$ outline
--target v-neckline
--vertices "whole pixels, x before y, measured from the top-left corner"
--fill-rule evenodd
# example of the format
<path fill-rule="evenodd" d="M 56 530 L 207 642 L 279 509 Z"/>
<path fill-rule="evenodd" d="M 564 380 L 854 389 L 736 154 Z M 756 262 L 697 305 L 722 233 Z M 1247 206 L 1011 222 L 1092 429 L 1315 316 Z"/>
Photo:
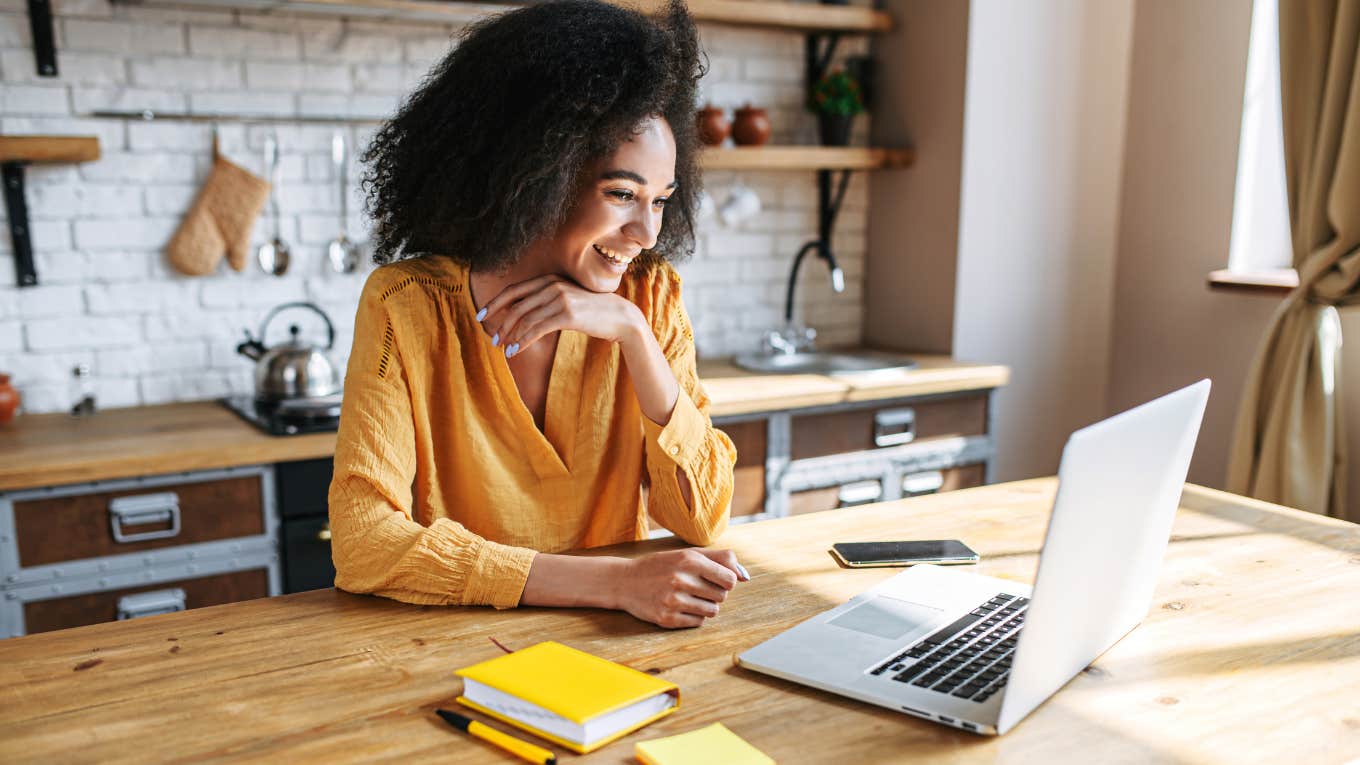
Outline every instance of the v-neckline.
<path fill-rule="evenodd" d="M 587 339 L 579 332 L 564 329 L 560 332 L 549 372 L 548 388 L 545 400 L 544 425 L 540 430 L 519 389 L 504 353 L 504 345 L 492 346 L 490 338 L 475 317 L 478 310 L 472 291 L 470 268 L 464 267 L 465 293 L 464 310 L 481 342 L 481 348 L 494 375 L 497 392 L 503 400 L 502 410 L 509 418 L 515 431 L 525 435 L 521 441 L 529 453 L 534 470 L 540 478 L 567 475 L 570 471 L 577 427 L 576 423 L 580 397 L 581 356 Z"/>

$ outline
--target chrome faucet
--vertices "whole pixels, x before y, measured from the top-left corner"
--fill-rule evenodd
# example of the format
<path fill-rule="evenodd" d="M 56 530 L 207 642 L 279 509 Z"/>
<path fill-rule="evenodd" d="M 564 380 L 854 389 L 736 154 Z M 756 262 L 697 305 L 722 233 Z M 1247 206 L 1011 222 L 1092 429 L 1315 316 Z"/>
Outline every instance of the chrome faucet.
<path fill-rule="evenodd" d="M 794 322 L 793 315 L 794 296 L 797 277 L 802 260 L 809 251 L 815 250 L 820 258 L 824 259 L 830 268 L 831 286 L 836 293 L 844 292 L 845 284 L 844 274 L 830 249 L 829 244 L 821 240 L 815 240 L 807 243 L 800 249 L 793 262 L 786 294 L 785 323 L 783 329 L 766 332 L 764 340 L 767 351 L 774 354 L 791 354 L 803 351 L 812 351 L 815 347 L 816 330 Z"/>

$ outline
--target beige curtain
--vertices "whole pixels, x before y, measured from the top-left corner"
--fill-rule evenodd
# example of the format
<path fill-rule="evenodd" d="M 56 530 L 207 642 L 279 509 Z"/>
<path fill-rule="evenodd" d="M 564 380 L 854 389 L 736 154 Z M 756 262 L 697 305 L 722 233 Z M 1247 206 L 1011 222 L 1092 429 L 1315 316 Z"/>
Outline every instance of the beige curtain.
<path fill-rule="evenodd" d="M 1345 442 L 1341 405 L 1340 323 L 1335 307 L 1360 303 L 1360 0 L 1280 0 L 1279 11 L 1284 148 L 1294 260 L 1300 283 L 1277 310 L 1254 361 L 1238 416 L 1229 467 L 1228 486 L 1230 491 L 1338 517 L 1345 517 Z"/>

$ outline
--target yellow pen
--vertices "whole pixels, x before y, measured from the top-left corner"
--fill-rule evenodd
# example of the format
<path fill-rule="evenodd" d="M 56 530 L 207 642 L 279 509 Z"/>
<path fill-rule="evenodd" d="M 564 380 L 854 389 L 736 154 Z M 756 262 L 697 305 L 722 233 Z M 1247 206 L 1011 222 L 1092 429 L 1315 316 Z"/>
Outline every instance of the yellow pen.
<path fill-rule="evenodd" d="M 499 731 L 470 718 L 448 710 L 436 709 L 436 713 L 449 724 L 470 734 L 520 757 L 524 760 L 542 765 L 556 765 L 556 757 L 552 752 Z"/>

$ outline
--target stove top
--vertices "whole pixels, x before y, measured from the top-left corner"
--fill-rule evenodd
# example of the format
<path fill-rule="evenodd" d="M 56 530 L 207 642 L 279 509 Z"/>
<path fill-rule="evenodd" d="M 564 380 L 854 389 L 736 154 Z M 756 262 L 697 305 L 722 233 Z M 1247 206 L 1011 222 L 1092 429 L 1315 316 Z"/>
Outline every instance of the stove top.
<path fill-rule="evenodd" d="M 278 436 L 320 432 L 333 432 L 338 429 L 341 401 L 340 393 L 332 396 L 286 400 L 279 402 L 261 402 L 249 395 L 238 395 L 221 398 L 220 402 L 243 419 L 269 434 Z"/>

